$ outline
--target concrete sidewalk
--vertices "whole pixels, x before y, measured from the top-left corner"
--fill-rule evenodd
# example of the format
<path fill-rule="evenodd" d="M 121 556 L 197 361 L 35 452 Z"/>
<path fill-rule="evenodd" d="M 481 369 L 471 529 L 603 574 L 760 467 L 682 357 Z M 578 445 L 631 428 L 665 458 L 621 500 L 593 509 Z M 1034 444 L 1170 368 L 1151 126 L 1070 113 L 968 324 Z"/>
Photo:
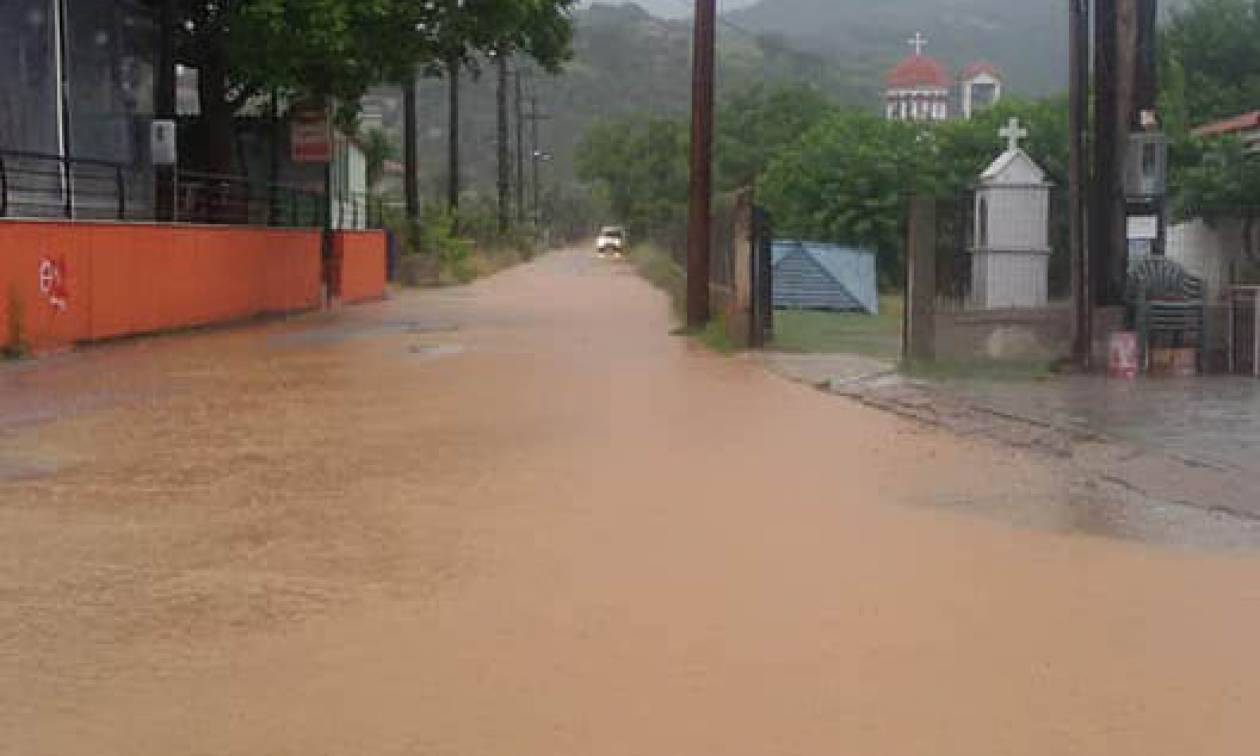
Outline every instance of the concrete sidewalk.
<path fill-rule="evenodd" d="M 1248 550 L 1260 547 L 1260 456 L 1254 449 L 1260 434 L 1260 381 L 1214 378 L 1191 381 L 1112 381 L 1096 376 L 1069 376 L 1040 380 L 918 380 L 901 375 L 893 364 L 855 355 L 795 355 L 768 353 L 757 358 L 772 371 L 797 382 L 966 437 L 976 437 L 1049 456 L 1073 481 L 1082 510 L 1092 511 L 1090 532 L 1181 545 L 1203 542 Z M 1027 522 L 1043 522 L 1046 518 L 1008 508 L 989 512 Z"/>

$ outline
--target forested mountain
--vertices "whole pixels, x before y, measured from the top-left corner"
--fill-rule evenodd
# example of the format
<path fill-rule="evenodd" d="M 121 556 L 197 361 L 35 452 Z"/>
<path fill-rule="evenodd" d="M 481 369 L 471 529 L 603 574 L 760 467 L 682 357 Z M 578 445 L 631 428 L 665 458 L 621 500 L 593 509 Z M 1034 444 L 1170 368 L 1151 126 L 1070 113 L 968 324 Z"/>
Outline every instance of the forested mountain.
<path fill-rule="evenodd" d="M 558 77 L 535 72 L 525 77 L 526 112 L 530 111 L 530 97 L 537 96 L 539 111 L 548 118 L 539 122 L 540 148 L 556 157 L 543 171 L 550 181 L 569 180 L 573 147 L 594 123 L 634 115 L 682 115 L 690 106 L 690 21 L 657 18 L 635 5 L 596 5 L 576 13 L 575 56 Z M 853 65 L 841 65 L 823 55 L 806 52 L 773 34 L 759 35 L 723 27 L 719 47 L 719 96 L 724 96 L 762 82 L 801 82 L 839 102 L 874 107 L 880 75 Z M 492 190 L 495 172 L 495 75 L 486 68 L 479 78 L 464 77 L 462 119 L 466 187 L 484 193 Z M 420 132 L 423 182 L 433 191 L 443 184 L 446 172 L 447 86 L 445 80 L 425 79 L 420 88 Z"/>
<path fill-rule="evenodd" d="M 726 95 L 769 80 L 804 83 L 840 103 L 877 110 L 884 72 L 909 50 L 905 41 L 918 30 L 930 38 L 928 51 L 956 71 L 967 63 L 981 58 L 997 64 L 1008 77 L 1008 92 L 1035 97 L 1066 88 L 1066 4 L 1060 0 L 764 0 L 742 8 L 735 2 L 719 28 L 719 95 Z M 691 26 L 689 20 L 658 18 L 635 4 L 613 5 L 596 3 L 576 12 L 575 56 L 560 76 L 533 75 L 526 77 L 526 98 L 536 94 L 540 111 L 549 118 L 539 122 L 540 148 L 556 158 L 545 170 L 546 182 L 570 181 L 573 147 L 595 122 L 632 115 L 682 115 L 688 110 L 689 98 Z M 465 76 L 463 92 L 465 187 L 484 193 L 493 190 L 495 155 L 494 76 L 488 69 L 478 80 Z M 446 82 L 429 79 L 421 87 L 421 146 L 423 181 L 434 193 L 446 179 Z M 685 8 L 692 0 L 657 0 L 657 9 L 664 3 Z M 1162 0 L 1164 10 L 1183 5 L 1190 0 Z"/>
<path fill-rule="evenodd" d="M 1059 0 L 762 0 L 754 5 L 728 14 L 729 21 L 756 32 L 778 34 L 807 50 L 841 60 L 864 60 L 883 71 L 907 53 L 906 40 L 917 31 L 929 38 L 928 54 L 938 57 L 956 71 L 966 63 L 982 58 L 1000 66 L 1013 90 L 1028 96 L 1050 95 L 1065 88 L 1067 60 L 1067 3 Z M 1160 8 L 1165 12 L 1186 6 L 1191 0 L 1161 0 Z"/>

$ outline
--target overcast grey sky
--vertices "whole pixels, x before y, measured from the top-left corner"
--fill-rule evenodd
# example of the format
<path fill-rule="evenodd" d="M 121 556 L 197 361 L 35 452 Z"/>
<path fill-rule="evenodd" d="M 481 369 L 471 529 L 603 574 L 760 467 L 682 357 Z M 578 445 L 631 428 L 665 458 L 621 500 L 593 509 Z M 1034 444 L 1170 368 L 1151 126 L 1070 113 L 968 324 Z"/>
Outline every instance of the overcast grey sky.
<path fill-rule="evenodd" d="M 637 4 L 655 15 L 670 18 L 684 17 L 692 15 L 689 9 L 693 4 L 691 0 L 637 0 Z M 720 11 L 726 11 L 753 4 L 757 0 L 718 0 Z M 607 4 L 621 4 L 621 0 L 595 0 Z M 590 5 L 593 0 L 585 0 L 582 5 Z"/>

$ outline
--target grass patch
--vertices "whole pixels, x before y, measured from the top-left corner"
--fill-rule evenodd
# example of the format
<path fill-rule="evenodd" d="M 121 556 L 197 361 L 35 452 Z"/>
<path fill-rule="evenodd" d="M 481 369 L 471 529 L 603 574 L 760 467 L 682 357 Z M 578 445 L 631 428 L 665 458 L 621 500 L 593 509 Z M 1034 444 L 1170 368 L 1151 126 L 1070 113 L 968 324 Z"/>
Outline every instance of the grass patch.
<path fill-rule="evenodd" d="M 633 247 L 630 252 L 630 259 L 639 275 L 669 296 L 672 311 L 679 322 L 686 321 L 686 277 L 683 270 L 667 252 L 652 244 L 641 244 Z M 732 355 L 739 351 L 730 338 L 724 322 L 719 318 L 714 318 L 702 329 L 678 328 L 673 334 L 692 338 L 715 352 L 726 355 Z"/>
<path fill-rule="evenodd" d="M 531 259 L 534 255 L 525 253 L 517 247 L 503 246 L 471 246 L 463 255 L 449 256 L 442 260 L 438 281 L 439 285 L 453 285 L 470 283 L 480 278 L 487 277 L 506 269 Z"/>
<path fill-rule="evenodd" d="M 630 251 L 630 259 L 639 275 L 669 296 L 673 313 L 679 321 L 685 320 L 686 284 L 685 272 L 666 251 L 650 243 L 633 245 Z"/>
<path fill-rule="evenodd" d="M 891 360 L 898 360 L 901 354 L 903 299 L 899 294 L 881 297 L 879 315 L 797 310 L 776 310 L 773 347 L 780 351 L 804 354 L 822 354 L 847 353 Z"/>

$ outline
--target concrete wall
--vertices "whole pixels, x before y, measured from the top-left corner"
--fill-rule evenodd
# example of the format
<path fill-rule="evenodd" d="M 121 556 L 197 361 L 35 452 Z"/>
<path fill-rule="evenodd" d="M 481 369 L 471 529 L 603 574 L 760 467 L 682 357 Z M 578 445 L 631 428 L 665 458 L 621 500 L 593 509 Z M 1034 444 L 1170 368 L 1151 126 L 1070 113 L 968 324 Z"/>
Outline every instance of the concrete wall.
<path fill-rule="evenodd" d="M 320 306 L 324 274 L 319 230 L 24 221 L 0 221 L 0 347 L 22 346 L 39 352 L 91 341 L 239 320 L 263 314 L 302 311 Z M 335 234 L 333 261 L 327 277 L 341 281 L 341 297 L 348 302 L 382 297 L 385 289 L 385 236 L 378 232 Z"/>
<path fill-rule="evenodd" d="M 967 312 L 937 313 L 935 319 L 935 358 L 942 361 L 992 360 L 997 361 L 1052 361 L 1071 355 L 1072 311 L 1069 305 L 1053 305 L 1045 308 L 997 310 Z"/>
<path fill-rule="evenodd" d="M 387 243 L 384 231 L 348 231 L 336 234 L 333 245 L 334 275 L 333 296 L 344 303 L 351 303 L 383 299 L 386 289 L 387 259 Z"/>

